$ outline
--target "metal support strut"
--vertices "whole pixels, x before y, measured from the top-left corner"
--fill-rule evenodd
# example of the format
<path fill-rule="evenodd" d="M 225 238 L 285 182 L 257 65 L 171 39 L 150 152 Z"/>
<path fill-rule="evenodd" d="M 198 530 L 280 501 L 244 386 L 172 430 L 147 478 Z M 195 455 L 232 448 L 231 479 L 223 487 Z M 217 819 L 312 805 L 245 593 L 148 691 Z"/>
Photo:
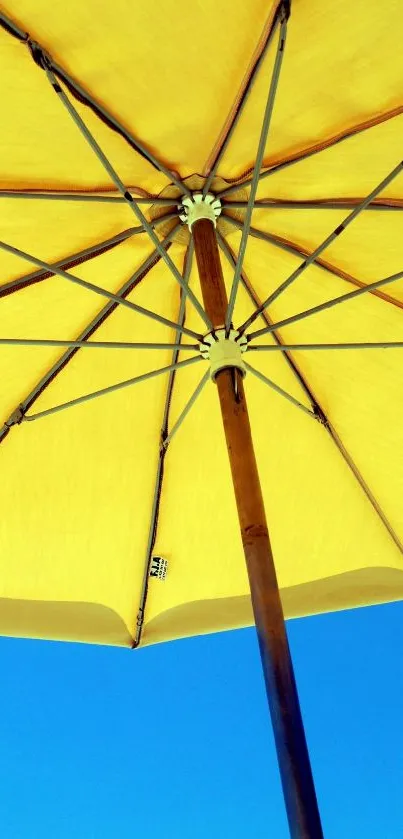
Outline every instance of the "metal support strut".
<path fill-rule="evenodd" d="M 233 481 L 243 545 L 249 578 L 252 602 L 266 687 L 270 709 L 291 837 L 295 839 L 323 839 L 322 829 L 293 670 L 267 525 L 243 385 L 242 372 L 233 369 L 219 369 L 215 375 Z M 210 219 L 195 220 L 192 226 L 196 256 L 205 308 L 215 330 L 225 328 L 227 300 L 214 226 Z"/>

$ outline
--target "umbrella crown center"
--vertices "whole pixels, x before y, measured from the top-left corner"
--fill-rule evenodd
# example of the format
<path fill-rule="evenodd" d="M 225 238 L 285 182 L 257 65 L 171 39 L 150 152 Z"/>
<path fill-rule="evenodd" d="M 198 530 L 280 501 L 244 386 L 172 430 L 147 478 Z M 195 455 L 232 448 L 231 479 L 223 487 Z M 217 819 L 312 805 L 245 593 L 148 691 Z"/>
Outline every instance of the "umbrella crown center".
<path fill-rule="evenodd" d="M 191 196 L 183 198 L 181 203 L 179 215 L 181 220 L 186 223 L 190 229 L 195 222 L 201 219 L 209 219 L 216 227 L 216 221 L 221 212 L 221 202 L 219 198 L 210 193 L 204 194 L 200 192 L 194 192 Z"/>
<path fill-rule="evenodd" d="M 247 348 L 247 338 L 235 329 L 231 329 L 227 335 L 225 328 L 221 328 L 209 333 L 204 337 L 203 341 L 200 345 L 200 352 L 203 358 L 210 361 L 210 376 L 214 382 L 217 375 L 222 369 L 234 368 L 238 369 L 243 377 L 246 375 L 246 368 L 242 356 Z"/>

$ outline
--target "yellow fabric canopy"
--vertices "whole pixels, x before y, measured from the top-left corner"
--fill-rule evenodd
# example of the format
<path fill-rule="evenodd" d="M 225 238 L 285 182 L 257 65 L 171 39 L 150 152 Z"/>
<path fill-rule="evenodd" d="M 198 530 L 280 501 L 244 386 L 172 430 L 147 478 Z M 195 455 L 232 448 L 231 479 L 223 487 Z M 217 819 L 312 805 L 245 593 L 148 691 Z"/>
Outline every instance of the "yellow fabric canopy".
<path fill-rule="evenodd" d="M 173 363 L 173 349 L 75 348 L 0 344 L 0 633 L 132 646 L 142 626 L 141 644 L 250 624 L 252 620 L 248 583 L 215 384 L 208 382 L 161 456 L 161 432 L 169 388 L 169 432 L 208 368 L 202 360 L 50 415 L 29 423 L 28 416 Z M 277 51 L 276 18 L 279 3 L 262 0 L 197 0 L 191 3 L 115 0 L 114 4 L 53 0 L 5 0 L 0 38 L 2 130 L 0 136 L 0 210 L 2 242 L 116 295 L 128 287 L 127 300 L 178 324 L 181 287 L 138 223 L 52 87 L 45 69 L 34 62 L 44 49 L 60 85 L 133 196 L 146 200 L 141 206 L 148 220 L 176 213 L 176 204 L 157 204 L 170 182 L 200 189 L 211 171 L 259 56 L 259 69 L 230 141 L 221 156 L 211 192 L 248 182 L 224 197 L 218 229 L 236 262 L 265 105 Z M 403 595 L 403 348 L 246 351 L 245 360 L 308 410 L 304 411 L 248 371 L 245 386 L 283 605 L 288 617 L 400 599 Z M 273 173 L 260 179 L 252 222 L 233 319 L 238 327 L 402 160 L 402 2 L 294 0 L 262 170 Z M 403 343 L 403 177 L 402 170 L 266 311 L 272 324 L 400 272 L 402 278 L 257 338 L 255 344 Z M 0 249 L 0 339 L 77 340 L 95 318 L 99 322 L 87 341 L 174 344 L 176 329 L 120 304 L 98 319 L 109 300 L 6 249 Z M 166 248 L 181 274 L 190 260 L 188 229 L 183 225 Z M 191 333 L 206 334 L 206 325 L 188 298 L 184 325 Z M 168 560 L 166 579 L 149 576 L 153 556 Z M 197 349 L 179 351 L 179 361 L 199 355 L 198 340 L 185 332 L 181 340 Z M 179 217 L 154 226 L 161 242 L 179 222 Z M 202 300 L 195 261 L 190 267 L 189 288 Z M 229 294 L 235 269 L 222 253 L 225 280 Z M 120 133 L 104 121 L 106 113 L 124 130 Z M 267 326 L 261 315 L 250 331 Z M 69 352 L 56 374 L 48 373 Z"/>

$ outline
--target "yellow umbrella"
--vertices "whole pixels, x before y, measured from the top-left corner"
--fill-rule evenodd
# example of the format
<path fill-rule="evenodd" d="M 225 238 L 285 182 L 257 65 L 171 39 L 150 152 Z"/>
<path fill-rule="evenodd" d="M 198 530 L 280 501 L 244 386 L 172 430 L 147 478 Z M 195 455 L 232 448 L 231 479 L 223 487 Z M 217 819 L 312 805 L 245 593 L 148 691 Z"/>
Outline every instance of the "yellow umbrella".
<path fill-rule="evenodd" d="M 402 335 L 403 277 L 401 214 L 403 208 L 401 3 L 339 0 L 265 0 L 201 0 L 191 3 L 116 0 L 113 4 L 19 0 L 3 3 L 0 55 L 2 86 L 0 296 L 1 429 L 1 633 L 135 647 L 189 635 L 257 624 L 292 837 L 322 836 L 265 518 L 264 501 L 285 617 L 400 599 L 403 593 Z M 261 482 L 260 488 L 249 424 L 248 409 Z"/>

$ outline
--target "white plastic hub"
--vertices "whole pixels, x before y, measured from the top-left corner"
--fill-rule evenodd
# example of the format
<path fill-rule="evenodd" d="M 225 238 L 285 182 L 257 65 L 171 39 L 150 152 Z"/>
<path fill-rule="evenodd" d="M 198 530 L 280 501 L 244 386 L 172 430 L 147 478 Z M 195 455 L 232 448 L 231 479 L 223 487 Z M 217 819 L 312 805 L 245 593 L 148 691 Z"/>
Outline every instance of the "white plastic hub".
<path fill-rule="evenodd" d="M 246 370 L 242 357 L 247 348 L 247 338 L 243 335 L 241 336 L 238 330 L 232 329 L 226 338 L 226 329 L 217 329 L 214 333 L 210 333 L 204 337 L 203 341 L 200 345 L 200 352 L 202 357 L 210 361 L 210 372 L 211 378 L 215 381 L 217 375 L 222 369 L 231 368 L 237 368 L 244 378 Z"/>
<path fill-rule="evenodd" d="M 180 210 L 179 215 L 180 219 L 188 224 L 190 230 L 194 222 L 203 219 L 209 219 L 216 227 L 216 220 L 221 212 L 221 200 L 208 192 L 204 197 L 202 193 L 193 193 L 192 196 L 185 197 L 179 207 Z"/>

